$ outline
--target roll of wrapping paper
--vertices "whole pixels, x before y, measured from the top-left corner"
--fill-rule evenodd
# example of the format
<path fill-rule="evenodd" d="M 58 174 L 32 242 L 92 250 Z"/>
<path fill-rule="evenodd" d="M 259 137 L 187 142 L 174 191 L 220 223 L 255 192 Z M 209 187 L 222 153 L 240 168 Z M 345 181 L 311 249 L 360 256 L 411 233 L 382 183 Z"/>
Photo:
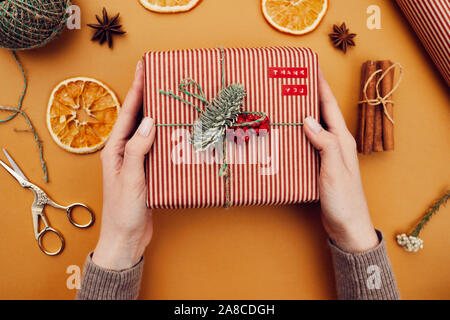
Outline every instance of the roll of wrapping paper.
<path fill-rule="evenodd" d="M 395 0 L 404 14 L 430 56 L 446 81 L 448 86 L 450 86 L 450 0 Z"/>

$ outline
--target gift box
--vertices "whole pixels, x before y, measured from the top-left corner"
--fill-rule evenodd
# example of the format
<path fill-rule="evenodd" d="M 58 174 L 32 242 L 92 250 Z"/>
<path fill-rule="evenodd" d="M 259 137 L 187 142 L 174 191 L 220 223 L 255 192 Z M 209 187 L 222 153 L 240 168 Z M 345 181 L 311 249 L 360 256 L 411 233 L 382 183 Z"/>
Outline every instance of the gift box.
<path fill-rule="evenodd" d="M 319 121 L 318 84 L 318 57 L 311 49 L 288 47 L 268 48 L 226 48 L 149 52 L 144 55 L 145 75 L 144 115 L 152 117 L 157 127 L 155 143 L 145 162 L 148 187 L 147 205 L 151 208 L 187 208 L 259 205 L 276 205 L 317 201 L 319 197 L 318 186 L 319 156 L 304 134 L 303 120 L 310 115 Z"/>

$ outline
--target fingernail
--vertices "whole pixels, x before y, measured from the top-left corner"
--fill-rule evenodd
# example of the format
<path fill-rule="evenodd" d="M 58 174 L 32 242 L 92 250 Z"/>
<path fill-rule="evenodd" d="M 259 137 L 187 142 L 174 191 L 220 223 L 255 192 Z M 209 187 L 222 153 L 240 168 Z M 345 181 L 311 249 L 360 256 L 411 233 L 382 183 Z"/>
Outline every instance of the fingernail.
<path fill-rule="evenodd" d="M 147 117 L 143 119 L 139 127 L 138 132 L 141 136 L 146 137 L 148 137 L 152 129 L 154 124 L 154 120 L 152 118 L 148 117 Z"/>
<path fill-rule="evenodd" d="M 137 72 L 138 71 L 142 68 L 142 62 L 140 59 L 137 63 L 136 68 L 136 74 Z"/>
<path fill-rule="evenodd" d="M 317 134 L 322 131 L 322 127 L 315 119 L 311 117 L 307 117 L 305 120 L 305 124 L 316 134 Z"/>

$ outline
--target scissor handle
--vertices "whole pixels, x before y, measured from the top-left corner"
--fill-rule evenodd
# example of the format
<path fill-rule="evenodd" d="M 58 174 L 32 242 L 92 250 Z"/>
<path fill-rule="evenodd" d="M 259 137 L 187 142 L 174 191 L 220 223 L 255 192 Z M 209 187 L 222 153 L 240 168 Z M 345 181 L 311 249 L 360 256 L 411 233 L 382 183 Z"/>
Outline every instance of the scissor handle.
<path fill-rule="evenodd" d="M 65 244 L 64 238 L 62 236 L 58 231 L 50 227 L 47 227 L 41 231 L 38 235 L 37 239 L 39 248 L 41 249 L 41 251 L 47 255 L 51 256 L 55 256 L 59 254 L 63 251 Z M 53 252 L 47 251 L 44 247 L 42 243 L 42 240 L 43 236 L 47 233 L 53 233 L 57 235 L 60 241 L 60 246 L 58 250 Z"/>
<path fill-rule="evenodd" d="M 79 203 L 74 203 L 66 208 L 66 210 L 67 216 L 71 224 L 78 228 L 87 228 L 91 226 L 92 226 L 95 221 L 95 217 L 93 212 L 90 208 L 83 204 Z M 82 208 L 90 214 L 90 221 L 86 224 L 82 225 L 75 222 L 72 216 L 73 209 L 74 209 L 78 207 Z"/>

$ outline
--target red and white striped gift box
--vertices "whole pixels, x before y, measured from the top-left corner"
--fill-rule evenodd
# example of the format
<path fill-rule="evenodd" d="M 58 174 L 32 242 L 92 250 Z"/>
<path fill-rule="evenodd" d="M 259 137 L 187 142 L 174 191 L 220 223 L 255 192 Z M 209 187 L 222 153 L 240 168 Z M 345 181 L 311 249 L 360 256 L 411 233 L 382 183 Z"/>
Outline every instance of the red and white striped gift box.
<path fill-rule="evenodd" d="M 318 85 L 318 57 L 311 49 L 283 47 L 267 48 L 202 49 L 159 52 L 150 52 L 144 55 L 145 69 L 145 85 L 144 114 L 153 118 L 158 126 L 155 144 L 148 157 L 146 164 L 148 187 L 147 205 L 152 208 L 188 208 L 253 205 L 274 205 L 317 201 L 319 197 L 318 190 L 318 178 L 319 160 L 316 152 L 307 140 L 301 125 L 282 125 L 301 123 L 309 115 L 319 120 Z M 206 161 L 208 152 L 196 152 L 189 141 L 191 126 L 199 116 L 199 112 L 191 106 L 170 96 L 162 95 L 160 90 L 171 92 L 200 107 L 201 102 L 178 91 L 178 85 L 185 79 L 192 79 L 199 83 L 209 102 L 220 92 L 223 74 L 225 87 L 234 83 L 244 85 L 247 95 L 243 108 L 249 112 L 263 112 L 269 116 L 272 124 L 264 143 L 244 144 L 227 148 L 226 152 L 236 156 L 241 161 L 227 161 L 229 166 L 229 189 L 220 171 L 223 164 L 219 161 Z"/>
<path fill-rule="evenodd" d="M 450 0 L 396 0 L 396 1 L 422 43 L 433 61 L 441 73 L 446 82 L 450 86 Z"/>

